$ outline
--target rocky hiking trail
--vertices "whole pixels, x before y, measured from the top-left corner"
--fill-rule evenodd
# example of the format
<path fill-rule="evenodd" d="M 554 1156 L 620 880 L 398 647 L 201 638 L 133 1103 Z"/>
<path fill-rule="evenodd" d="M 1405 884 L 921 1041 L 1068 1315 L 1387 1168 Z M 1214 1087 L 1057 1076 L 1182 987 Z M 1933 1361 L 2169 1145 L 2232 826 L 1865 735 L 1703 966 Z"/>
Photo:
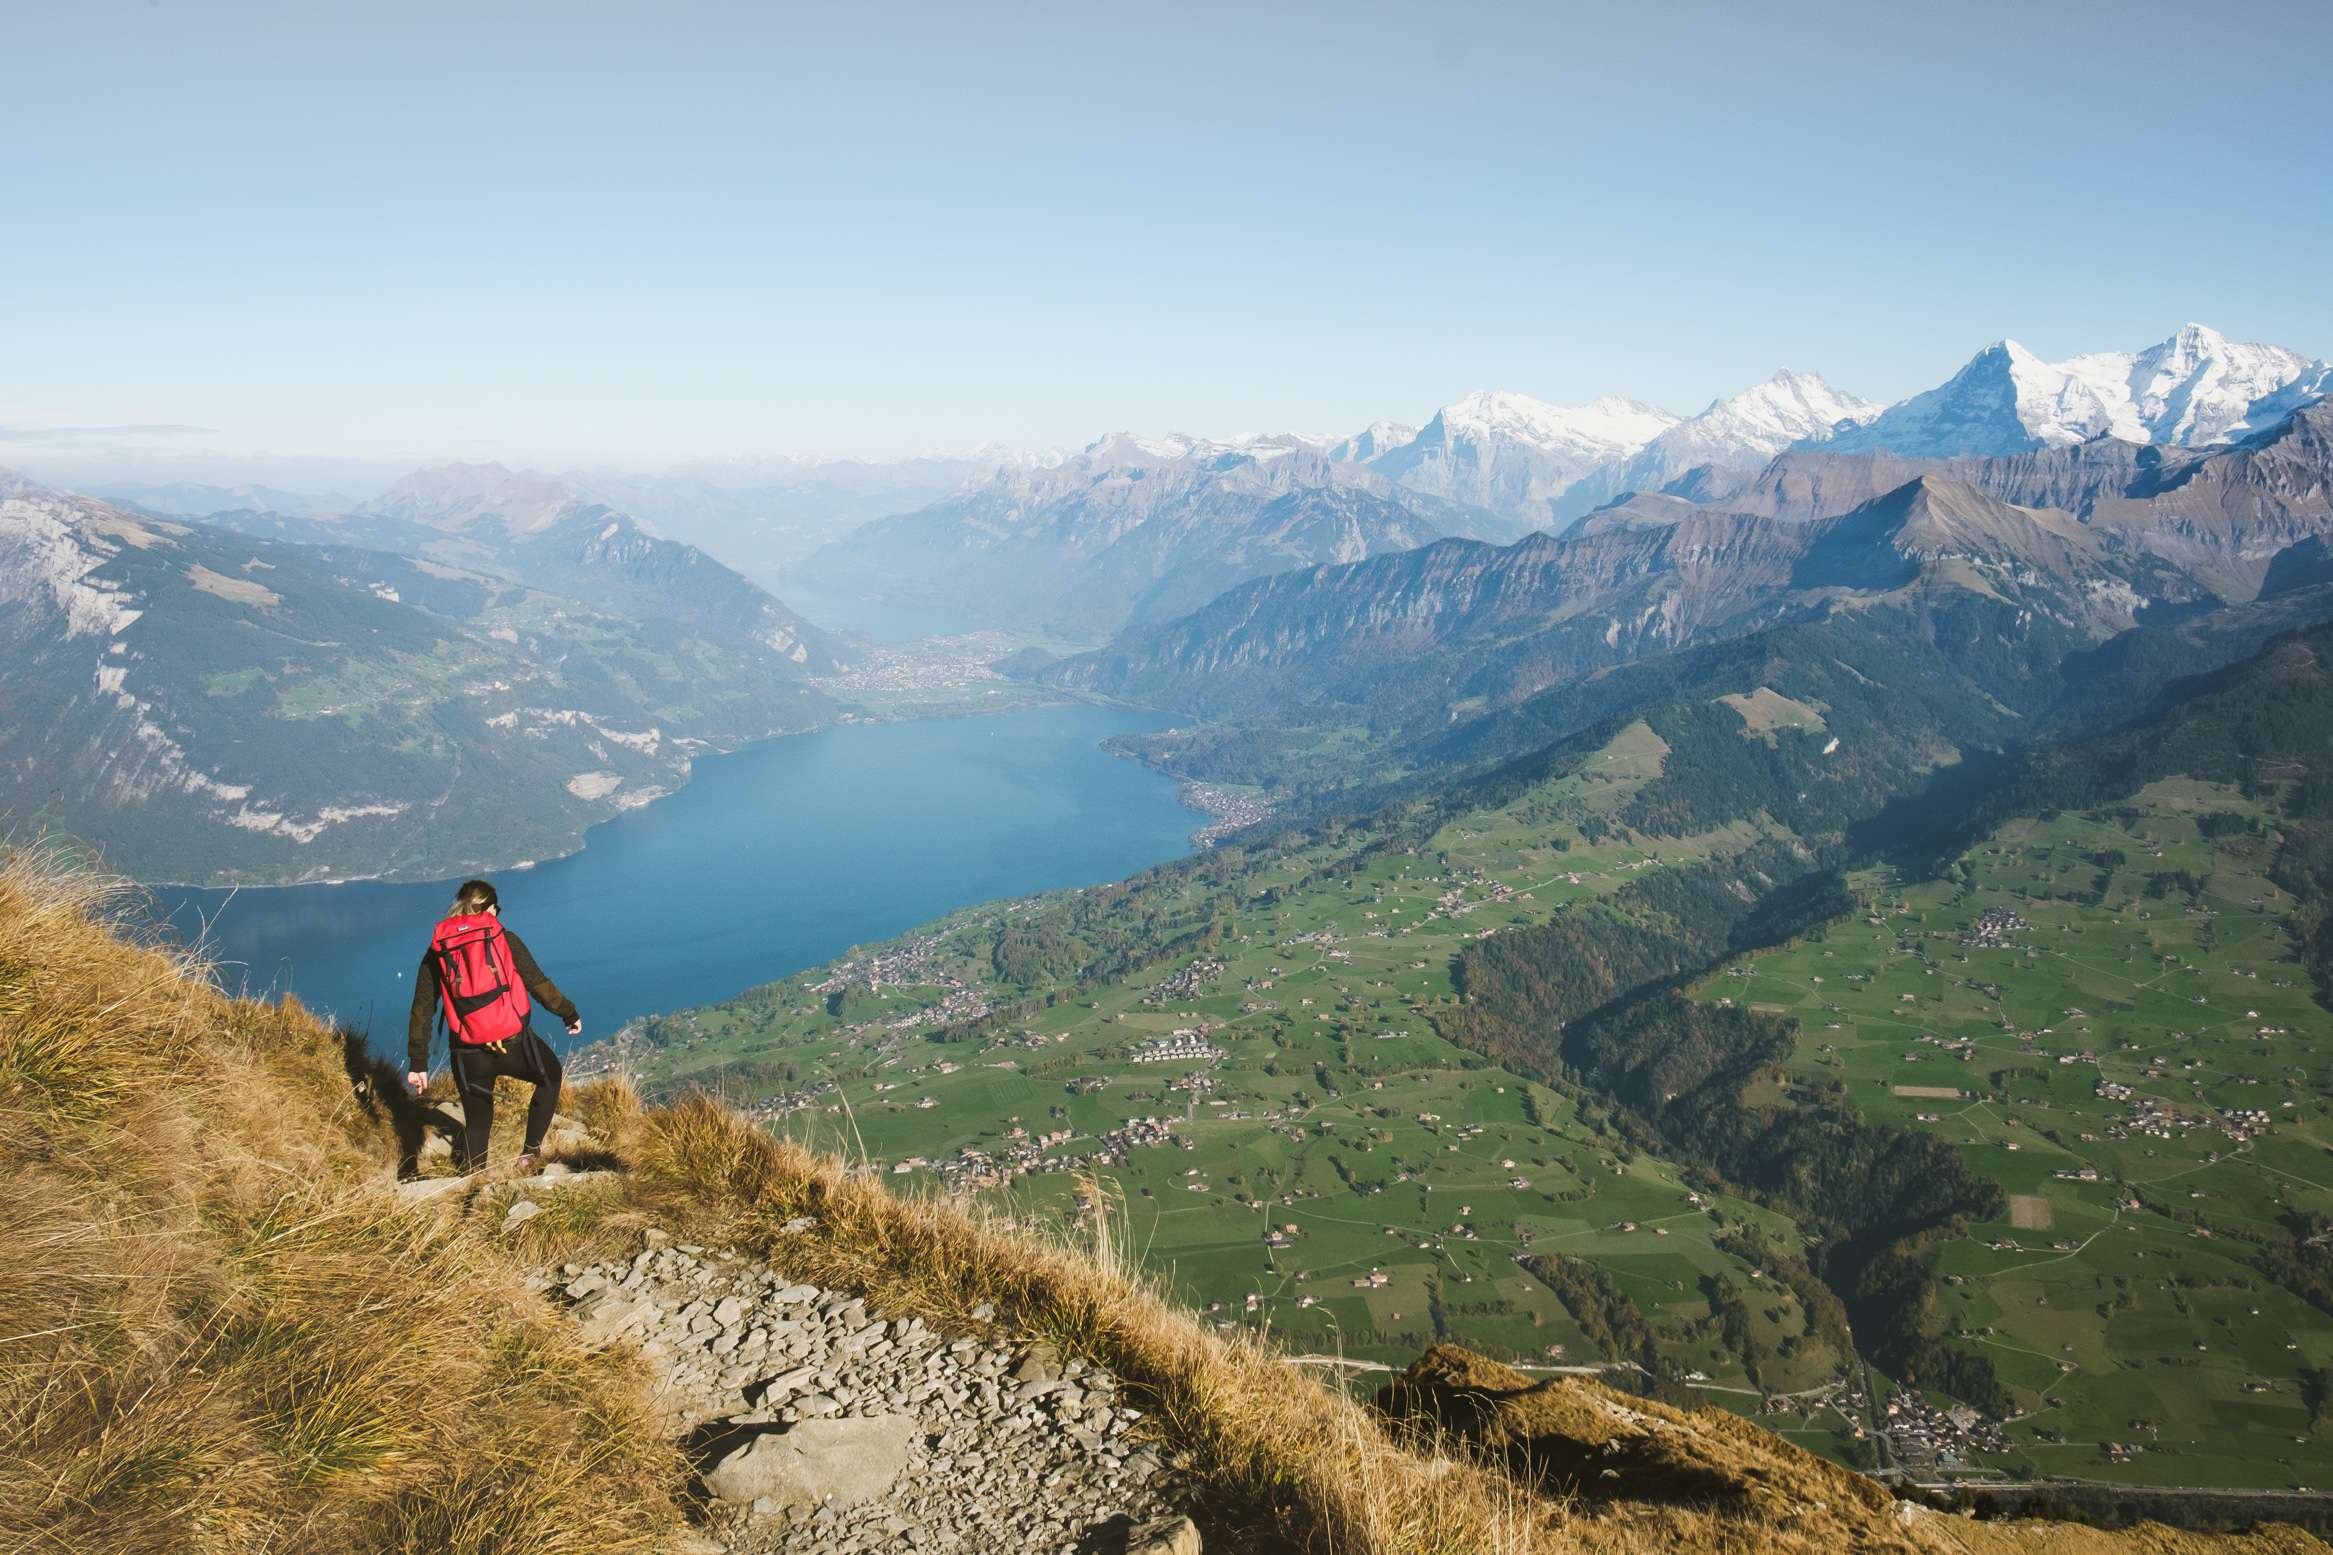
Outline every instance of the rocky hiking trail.
<path fill-rule="evenodd" d="M 1201 1555 L 1199 1529 L 1176 1509 L 1187 1486 L 1175 1454 L 1113 1376 L 1048 1344 L 993 1334 L 953 1335 L 872 1309 L 855 1293 L 796 1282 L 768 1262 L 650 1232 L 634 1257 L 537 1270 L 527 1284 L 568 1315 L 589 1345 L 630 1347 L 649 1367 L 654 1406 L 694 1472 L 689 1489 L 696 1555 L 856 1555 L 893 1551 L 1009 1555 Z M 407 1177 L 392 1190 L 409 1202 L 451 1204 L 513 1232 L 563 1191 L 616 1178 L 616 1168 L 550 1162 L 533 1176 Z M 595 1145 L 581 1125 L 559 1118 L 549 1146 L 587 1162 Z M 447 1153 L 435 1137 L 423 1144 L 417 1165 L 431 1166 Z M 796 1235 L 816 1231 L 807 1219 L 786 1227 Z M 456 1109 L 439 1107 L 440 1118 L 458 1127 Z"/>

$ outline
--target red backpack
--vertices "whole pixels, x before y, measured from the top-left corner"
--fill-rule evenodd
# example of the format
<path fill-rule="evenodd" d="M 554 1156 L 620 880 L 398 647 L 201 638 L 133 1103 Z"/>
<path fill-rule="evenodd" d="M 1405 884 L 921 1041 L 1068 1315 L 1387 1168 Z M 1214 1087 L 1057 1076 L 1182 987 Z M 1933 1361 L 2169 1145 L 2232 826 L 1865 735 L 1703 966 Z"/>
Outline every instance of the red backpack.
<path fill-rule="evenodd" d="M 526 1028 L 531 1007 L 498 918 L 492 913 L 446 917 L 434 929 L 429 951 L 437 967 L 442 1012 L 452 1039 L 470 1045 L 497 1044 L 516 1036 Z"/>

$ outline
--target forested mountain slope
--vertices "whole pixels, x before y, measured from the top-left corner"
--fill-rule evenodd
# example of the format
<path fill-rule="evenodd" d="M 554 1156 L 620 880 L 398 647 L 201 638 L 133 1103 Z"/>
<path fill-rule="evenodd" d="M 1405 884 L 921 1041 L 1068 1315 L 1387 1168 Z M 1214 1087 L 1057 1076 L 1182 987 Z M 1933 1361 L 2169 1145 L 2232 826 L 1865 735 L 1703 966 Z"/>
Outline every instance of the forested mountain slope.
<path fill-rule="evenodd" d="M 766 596 L 722 593 L 680 547 L 626 552 L 606 521 L 579 539 L 553 527 L 536 542 L 559 552 L 542 570 L 641 612 L 634 616 L 437 561 L 351 547 L 305 545 L 153 519 L 16 481 L 0 489 L 0 813 L 16 837 L 56 828 L 105 845 L 110 863 L 149 881 L 264 882 L 374 875 L 434 876 L 564 852 L 590 823 L 685 781 L 693 753 L 823 722 L 831 704 L 804 680 L 812 647 L 766 611 Z M 665 611 L 664 599 L 694 599 L 697 609 Z"/>

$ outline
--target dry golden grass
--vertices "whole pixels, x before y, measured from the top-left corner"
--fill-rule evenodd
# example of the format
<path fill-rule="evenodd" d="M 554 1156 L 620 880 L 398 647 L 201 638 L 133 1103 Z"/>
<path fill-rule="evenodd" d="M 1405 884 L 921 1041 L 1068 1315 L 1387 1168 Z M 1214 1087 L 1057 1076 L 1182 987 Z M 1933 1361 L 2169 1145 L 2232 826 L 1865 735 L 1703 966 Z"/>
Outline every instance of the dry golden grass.
<path fill-rule="evenodd" d="M 1472 1448 L 1421 1429 L 1397 1427 L 1251 1340 L 1222 1337 L 1164 1299 L 1123 1257 L 1099 1188 L 1080 1229 L 1012 1226 L 951 1201 L 894 1198 L 875 1180 L 781 1141 L 708 1100 L 647 1109 L 618 1082 L 573 1087 L 566 1105 L 626 1167 L 619 1179 L 537 1195 L 544 1211 L 509 1236 L 455 1195 L 416 1209 L 381 1190 L 400 1142 L 352 1083 L 340 1040 L 299 1009 L 225 1000 L 185 958 L 127 944 L 93 920 L 103 887 L 39 856 L 0 857 L 0 1457 L 0 1551 L 445 1551 L 500 1555 L 627 1555 L 659 1548 L 678 1531 L 682 1465 L 655 1433 L 632 1362 L 584 1352 L 521 1283 L 529 1265 L 633 1251 L 647 1228 L 764 1255 L 790 1276 L 858 1290 L 882 1308 L 968 1333 L 985 1305 L 1005 1333 L 1052 1340 L 1113 1370 L 1148 1396 L 1162 1435 L 1196 1467 L 1211 1551 L 1289 1549 L 1347 1555 L 1637 1555 L 1686 1550 L 1832 1555 L 1844 1548 L 2080 1555 L 2323 1550 L 2286 1530 L 2244 1542 L 1928 1519 L 1901 1530 L 1866 1483 L 1713 1410 L 1675 1418 L 1725 1472 L 1756 1477 L 1761 1493 L 1736 1506 L 1612 1500 L 1581 1507 L 1538 1494 Z"/>
<path fill-rule="evenodd" d="M 1166 1299 L 1121 1254 L 1108 1205 L 1093 1187 L 1078 1231 L 985 1220 L 958 1200 L 896 1198 L 875 1178 L 780 1140 L 706 1098 L 645 1110 L 620 1085 L 594 1088 L 595 1125 L 629 1163 L 623 1196 L 587 1226 L 554 1234 L 547 1215 L 527 1224 L 545 1258 L 598 1249 L 642 1225 L 669 1227 L 696 1240 L 755 1251 L 794 1277 L 863 1291 L 880 1307 L 965 1331 L 985 1304 L 1008 1331 L 1052 1340 L 1105 1366 L 1148 1394 L 1170 1441 L 1191 1454 L 1214 1499 L 1209 1545 L 1361 1555 L 1660 1555 L 1677 1552 L 1837 1555 L 1842 1550 L 2030 1552 L 2034 1555 L 2222 1555 L 2325 1550 L 2308 1536 L 2284 1529 L 2250 1539 L 2220 1539 L 2151 1528 L 2118 1535 L 2033 1522 L 1981 1527 L 1934 1515 L 1904 1527 L 1883 1489 L 1716 1408 L 1685 1413 L 1645 1404 L 1680 1441 L 1675 1457 L 1706 1456 L 1709 1480 L 1746 1487 L 1742 1496 L 1620 1496 L 1591 1505 L 1541 1495 L 1505 1471 L 1498 1444 L 1472 1447 L 1433 1428 L 1391 1428 L 1374 1410 L 1281 1361 L 1263 1343 L 1221 1335 Z M 1636 1403 L 1591 1384 L 1569 1384 L 1581 1408 L 1635 1411 Z"/>
<path fill-rule="evenodd" d="M 1257 1547 L 1446 1555 L 1507 1555 L 1572 1546 L 1552 1541 L 1560 1514 L 1504 1477 L 1457 1459 L 1403 1448 L 1382 1431 L 1363 1406 L 1284 1366 L 1261 1344 L 1220 1338 L 1162 1299 L 1103 1244 L 1076 1246 L 974 1216 L 953 1201 L 894 1198 L 879 1183 L 775 1138 L 707 1099 L 644 1111 L 617 1087 L 600 1087 L 589 1103 L 629 1164 L 623 1208 L 568 1242 L 534 1220 L 524 1229 L 546 1258 L 592 1249 L 630 1225 L 657 1224 L 694 1239 L 764 1254 L 792 1277 L 864 1291 L 872 1303 L 958 1331 L 975 1329 L 974 1309 L 993 1305 L 999 1325 L 1017 1334 L 1050 1340 L 1105 1365 L 1148 1394 L 1168 1442 L 1191 1454 L 1216 1500 L 1214 1526 Z M 786 1233 L 789 1220 L 814 1219 L 811 1232 Z"/>
<path fill-rule="evenodd" d="M 38 854 L 0 859 L 0 1360 L 0 1548 L 83 1552 L 326 1551 L 626 1552 L 658 1548 L 677 1523 L 672 1497 L 681 1466 L 654 1433 L 627 1365 L 583 1353 L 531 1296 L 489 1236 L 449 1219 L 409 1214 L 378 1189 L 395 1147 L 351 1091 L 338 1039 L 302 1011 L 220 998 L 182 958 L 127 945 L 92 921 L 104 885 Z"/>

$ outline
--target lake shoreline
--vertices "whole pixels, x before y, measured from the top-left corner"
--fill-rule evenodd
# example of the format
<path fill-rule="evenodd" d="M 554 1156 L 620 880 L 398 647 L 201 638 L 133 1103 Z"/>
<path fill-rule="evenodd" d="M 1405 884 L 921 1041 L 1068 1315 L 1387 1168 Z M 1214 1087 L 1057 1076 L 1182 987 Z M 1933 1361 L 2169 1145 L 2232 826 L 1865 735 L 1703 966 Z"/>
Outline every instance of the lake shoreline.
<path fill-rule="evenodd" d="M 1194 812 L 1171 780 L 1106 748 L 1107 737 L 1154 724 L 1153 716 L 1122 708 L 1062 705 L 1019 709 L 1012 717 L 961 717 L 822 727 L 816 739 L 771 738 L 698 764 L 686 788 L 591 829 L 586 847 L 491 874 L 521 930 L 601 1034 L 633 1016 L 718 1001 L 932 918 L 988 901 L 1108 882 L 1190 853 Z M 266 998 L 285 992 L 370 1024 L 383 1045 L 410 992 L 417 937 L 443 911 L 449 876 L 268 886 L 144 887 L 148 917 L 184 942 L 202 935 L 228 980 Z"/>
<path fill-rule="evenodd" d="M 186 891 L 265 891 L 353 885 L 413 885 L 458 881 L 466 877 L 523 872 L 575 857 L 588 848 L 592 832 L 635 813 L 673 801 L 694 782 L 700 758 L 731 758 L 784 741 L 850 728 L 878 728 L 917 723 L 1000 717 L 1049 708 L 1073 706 L 1122 707 L 1148 714 L 1155 710 L 1065 691 L 1048 699 L 997 707 L 939 707 L 889 714 L 846 708 L 841 715 L 821 723 L 759 735 L 729 747 L 708 742 L 689 758 L 673 786 L 631 803 L 616 802 L 606 813 L 589 820 L 556 850 L 522 860 L 468 865 L 442 872 L 432 868 L 266 880 L 218 879 L 200 882 L 129 876 L 140 889 Z M 1106 755 L 1148 766 L 1135 756 L 1103 745 Z M 1191 804 L 1194 813 L 1213 814 L 1200 805 Z"/>

